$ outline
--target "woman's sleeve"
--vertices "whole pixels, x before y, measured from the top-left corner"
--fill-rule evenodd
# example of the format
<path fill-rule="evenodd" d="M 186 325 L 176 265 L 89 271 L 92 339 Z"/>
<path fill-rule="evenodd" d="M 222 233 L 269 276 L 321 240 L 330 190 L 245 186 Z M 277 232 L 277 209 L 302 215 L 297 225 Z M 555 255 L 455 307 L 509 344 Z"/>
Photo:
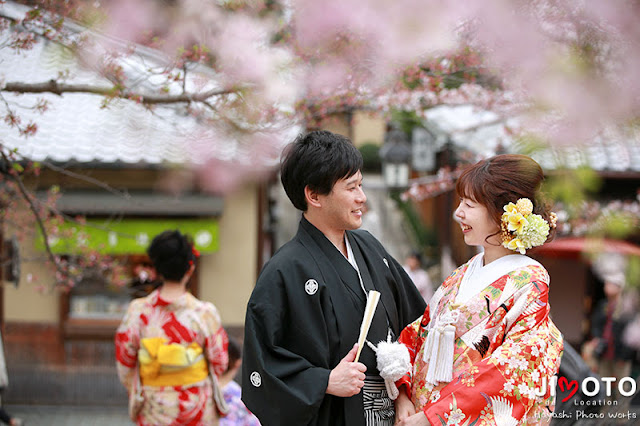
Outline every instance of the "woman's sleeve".
<path fill-rule="evenodd" d="M 424 337 L 421 337 L 423 328 L 429 323 L 430 319 L 429 307 L 427 306 L 422 317 L 407 325 L 402 331 L 398 339 L 399 342 L 406 346 L 409 352 L 411 364 L 414 365 L 416 355 L 424 341 Z M 410 398 L 412 376 L 412 372 L 411 370 L 396 382 L 396 386 L 401 390 L 404 385 L 404 390 Z"/>
<path fill-rule="evenodd" d="M 205 337 L 205 352 L 211 371 L 218 377 L 227 371 L 228 363 L 228 336 L 221 324 L 221 319 L 216 307 L 209 303 L 209 308 L 206 315 L 207 328 L 211 333 Z"/>
<path fill-rule="evenodd" d="M 139 307 L 141 303 L 135 300 L 130 303 L 127 311 L 123 319 L 116 332 L 115 339 L 115 350 L 117 371 L 119 379 L 127 390 L 131 389 L 131 385 L 134 377 L 140 340 L 140 329 L 139 322 L 141 313 Z"/>
<path fill-rule="evenodd" d="M 440 390 L 439 394 L 423 410 L 431 424 L 447 423 L 448 419 L 454 418 L 462 423 L 468 420 L 472 423 L 482 416 L 483 419 L 495 419 L 502 416 L 515 424 L 524 417 L 536 401 L 541 401 L 550 397 L 549 379 L 558 372 L 563 346 L 561 334 L 549 319 L 548 287 L 545 283 L 535 282 L 530 284 L 529 291 L 520 297 L 526 297 L 523 309 L 513 323 L 505 325 L 509 328 L 501 342 L 493 342 L 492 346 L 497 345 L 490 354 L 461 374 L 456 375 L 453 381 Z"/>

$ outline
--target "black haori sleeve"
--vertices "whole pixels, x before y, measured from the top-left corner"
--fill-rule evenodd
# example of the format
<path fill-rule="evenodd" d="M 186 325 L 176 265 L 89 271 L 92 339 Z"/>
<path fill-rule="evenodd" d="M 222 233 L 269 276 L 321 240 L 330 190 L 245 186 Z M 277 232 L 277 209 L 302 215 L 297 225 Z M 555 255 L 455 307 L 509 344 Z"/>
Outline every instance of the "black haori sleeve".
<path fill-rule="evenodd" d="M 242 378 L 242 398 L 246 405 L 259 419 L 262 425 L 284 425 L 331 424 L 329 418 L 332 410 L 330 397 L 325 394 L 333 362 L 332 349 L 338 336 L 331 336 L 331 323 L 335 321 L 322 280 L 318 277 L 311 282 L 313 273 L 300 262 L 283 261 L 291 255 L 286 248 L 265 267 L 259 278 L 248 304 L 245 322 L 245 333 Z"/>

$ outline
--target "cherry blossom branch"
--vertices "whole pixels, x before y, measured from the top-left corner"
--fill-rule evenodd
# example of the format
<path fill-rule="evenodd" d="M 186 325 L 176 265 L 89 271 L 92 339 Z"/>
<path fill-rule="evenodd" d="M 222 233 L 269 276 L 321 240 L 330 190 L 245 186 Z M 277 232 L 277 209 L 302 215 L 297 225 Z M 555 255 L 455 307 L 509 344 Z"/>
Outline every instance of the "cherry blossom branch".
<path fill-rule="evenodd" d="M 6 174 L 16 183 L 23 198 L 27 203 L 37 223 L 43 238 L 45 249 L 49 258 L 53 263 L 57 271 L 66 276 L 66 272 L 61 268 L 57 258 L 52 251 L 47 236 L 48 234 L 39 213 L 31 196 L 30 196 L 21 179 L 11 173 Z M 7 165 L 13 164 L 12 162 L 8 157 L 3 149 L 0 149 L 0 154 Z"/>
<path fill-rule="evenodd" d="M 45 224 L 49 219 L 45 215 L 50 214 L 66 222 L 106 231 L 113 231 L 107 226 L 102 226 L 98 224 L 85 222 L 82 218 L 78 219 L 62 212 L 49 202 L 44 202 L 36 197 L 33 192 L 27 189 L 21 177 L 10 168 L 2 172 L 12 180 L 8 193 L 12 199 L 25 201 L 28 205 L 34 219 L 38 224 L 36 232 L 42 235 L 45 249 L 43 256 L 35 257 L 29 260 L 36 261 L 47 260 L 51 262 L 56 272 L 56 284 L 67 288 L 72 287 L 79 271 L 76 264 L 72 264 L 67 260 L 57 257 L 53 252 L 49 243 L 49 237 L 55 232 L 49 232 Z M 126 193 L 121 193 L 105 184 L 75 173 L 47 163 L 46 166 L 51 166 L 53 170 L 76 178 L 85 180 L 96 184 L 102 188 L 129 199 L 130 195 Z M 14 151 L 8 152 L 4 146 L 0 143 L 0 161 L 4 160 L 6 165 L 19 165 L 16 155 L 31 163 L 31 160 Z M 99 262 L 95 259 L 108 258 L 108 256 L 99 256 L 95 253 L 89 252 L 87 257 L 89 264 Z M 13 224 L 16 229 L 25 228 L 24 223 L 13 222 L 10 217 L 2 217 L 8 224 Z M 121 235 L 130 237 L 132 236 L 118 232 Z M 5 185 L 8 189 L 10 185 Z M 109 258 L 108 262 L 113 261 Z M 30 225 L 28 228 L 33 229 Z"/>
<path fill-rule="evenodd" d="M 77 173 L 74 172 L 46 161 L 37 161 L 41 165 L 48 168 L 53 171 L 72 178 L 92 184 L 109 192 L 117 196 L 122 197 L 127 200 L 131 200 L 131 196 L 128 192 L 119 190 L 106 183 L 92 177 Z M 37 203 L 43 206 L 50 212 L 61 217 L 66 221 L 80 225 L 87 226 L 105 231 L 113 231 L 107 227 L 86 223 L 75 218 L 50 205 L 41 203 L 36 199 Z M 34 162 L 30 158 L 26 157 L 18 152 L 19 153 L 14 153 L 25 161 Z M 0 148 L 4 148 L 2 144 L 0 144 Z M 6 156 L 4 161 L 7 161 Z"/>
<path fill-rule="evenodd" d="M 0 90 L 4 92 L 35 93 L 52 93 L 60 96 L 65 93 L 85 93 L 106 96 L 115 96 L 121 98 L 126 98 L 135 99 L 145 105 L 162 104 L 204 102 L 211 97 L 227 95 L 233 94 L 239 92 L 243 88 L 237 87 L 222 89 L 215 89 L 200 93 L 184 93 L 176 95 L 170 95 L 144 94 L 132 92 L 119 92 L 113 88 L 84 84 L 78 84 L 62 83 L 52 79 L 45 82 L 36 83 L 14 82 L 7 82 Z"/>

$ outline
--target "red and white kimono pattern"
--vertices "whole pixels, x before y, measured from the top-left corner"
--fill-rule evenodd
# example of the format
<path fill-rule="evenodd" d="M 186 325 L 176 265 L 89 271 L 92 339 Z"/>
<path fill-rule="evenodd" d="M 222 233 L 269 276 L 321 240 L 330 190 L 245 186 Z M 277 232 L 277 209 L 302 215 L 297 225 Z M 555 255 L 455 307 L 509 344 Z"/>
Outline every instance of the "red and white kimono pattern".
<path fill-rule="evenodd" d="M 209 364 L 210 371 L 219 376 L 226 371 L 228 363 L 228 338 L 225 330 L 221 325 L 221 319 L 216 307 L 212 303 L 199 300 L 188 292 L 173 302 L 162 300 L 157 289 L 146 297 L 133 300 L 116 333 L 115 346 L 117 371 L 121 382 L 129 390 L 135 377 L 138 352 L 141 338 L 164 337 L 170 343 L 188 344 L 195 342 L 200 345 Z M 218 415 L 213 398 L 212 381 L 208 378 L 200 382 L 182 386 L 143 386 L 144 404 L 138 419 L 138 425 L 204 425 L 217 424 Z"/>
<path fill-rule="evenodd" d="M 461 306 L 454 302 L 468 263 L 453 272 L 439 288 L 423 316 L 407 326 L 398 340 L 409 348 L 413 370 L 396 383 L 398 387 L 404 386 L 417 410 L 422 410 L 432 425 L 479 425 L 547 424 L 551 417 L 555 398 L 550 395 L 549 379 L 558 372 L 563 348 L 563 337 L 548 316 L 550 308 L 548 303 L 549 277 L 547 271 L 540 265 L 521 266 L 496 280 Z M 428 362 L 423 359 L 424 346 L 431 318 L 452 310 L 457 310 L 452 382 L 434 385 L 426 382 Z M 546 390 L 546 395 L 536 396 L 537 389 Z"/>

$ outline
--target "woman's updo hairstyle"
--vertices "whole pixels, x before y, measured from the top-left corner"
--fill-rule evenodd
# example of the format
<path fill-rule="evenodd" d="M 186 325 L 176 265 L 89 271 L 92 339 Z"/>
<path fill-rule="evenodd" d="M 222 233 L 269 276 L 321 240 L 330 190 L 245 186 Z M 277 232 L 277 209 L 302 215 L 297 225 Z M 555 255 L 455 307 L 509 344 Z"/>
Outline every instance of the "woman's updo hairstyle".
<path fill-rule="evenodd" d="M 176 230 L 165 231 L 155 237 L 147 249 L 147 253 L 156 270 L 165 280 L 174 281 L 180 281 L 189 269 L 191 265 L 195 261 L 196 257 L 193 251 L 193 245 L 189 237 Z"/>
<path fill-rule="evenodd" d="M 528 198 L 533 204 L 533 213 L 541 216 L 547 223 L 551 224 L 551 212 L 550 207 L 545 201 L 541 189 L 544 178 L 543 170 L 537 162 L 526 155 L 514 154 L 502 154 L 483 160 L 464 169 L 456 184 L 456 191 L 459 197 L 471 199 L 485 206 L 499 228 L 504 207 L 510 202 L 515 203 L 521 198 Z M 546 241 L 551 241 L 555 234 L 555 229 L 552 225 Z"/>

